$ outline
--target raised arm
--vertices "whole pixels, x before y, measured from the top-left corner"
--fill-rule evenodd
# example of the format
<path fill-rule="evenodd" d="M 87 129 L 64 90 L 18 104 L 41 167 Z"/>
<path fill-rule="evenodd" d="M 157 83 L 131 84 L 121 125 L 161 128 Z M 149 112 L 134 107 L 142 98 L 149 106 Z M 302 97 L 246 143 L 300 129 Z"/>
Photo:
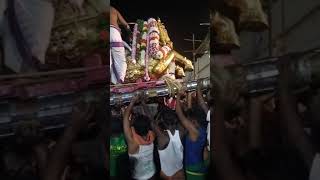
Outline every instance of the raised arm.
<path fill-rule="evenodd" d="M 225 120 L 224 113 L 225 115 L 225 103 L 222 101 L 216 101 L 215 105 L 215 109 L 213 111 L 213 119 L 215 119 L 215 122 L 213 126 L 213 141 L 212 139 L 214 149 L 213 154 L 214 152 L 214 160 L 217 168 L 217 172 L 220 178 L 224 180 L 245 180 L 245 179 L 240 169 L 233 161 L 229 144 L 229 142 L 227 142 L 225 126 L 224 124 Z"/>
<path fill-rule="evenodd" d="M 200 84 L 198 81 L 197 92 L 197 100 L 200 107 L 204 110 L 206 114 L 208 113 L 209 109 L 208 105 L 206 103 L 203 98 L 203 95 Z"/>
<path fill-rule="evenodd" d="M 130 27 L 123 17 L 120 13 L 121 12 L 117 11 L 117 14 L 119 22 L 123 25 L 128 29 L 130 29 Z"/>
<path fill-rule="evenodd" d="M 187 94 L 187 107 L 188 109 L 192 109 L 192 94 L 193 93 L 189 92 Z"/>
<path fill-rule="evenodd" d="M 155 117 L 152 117 L 152 114 L 151 114 L 149 109 L 146 103 L 146 97 L 144 96 L 142 97 L 141 98 L 141 104 L 144 115 L 146 116 L 151 120 Z"/>
<path fill-rule="evenodd" d="M 189 133 L 190 138 L 192 141 L 196 141 L 199 135 L 199 132 L 192 122 L 188 119 L 187 118 L 184 114 L 181 105 L 181 95 L 186 91 L 182 90 L 178 93 L 176 101 L 176 112 L 179 119 L 183 127 L 186 128 Z"/>
<path fill-rule="evenodd" d="M 45 173 L 45 180 L 60 180 L 67 163 L 68 156 L 70 152 L 72 143 L 82 128 L 86 126 L 89 120 L 92 116 L 94 112 L 94 107 L 88 104 L 79 104 L 81 105 L 75 107 L 73 110 L 72 116 L 71 125 L 66 128 L 62 136 L 58 141 L 54 148 L 53 152 L 49 158 L 49 162 Z"/>
<path fill-rule="evenodd" d="M 133 141 L 133 137 L 130 124 L 130 120 L 129 119 L 134 105 L 137 101 L 139 97 L 138 96 L 137 94 L 135 97 L 133 97 L 129 105 L 124 112 L 123 119 L 123 128 L 126 139 L 128 143 L 134 142 Z"/>
<path fill-rule="evenodd" d="M 152 117 L 151 121 L 151 125 L 152 129 L 158 137 L 162 137 L 166 136 L 162 133 L 160 126 L 159 128 L 159 114 L 154 120 Z M 160 138 L 156 138 L 158 139 L 158 143 Z"/>
<path fill-rule="evenodd" d="M 312 165 L 313 160 L 315 153 L 311 143 L 305 133 L 303 126 L 302 121 L 299 117 L 296 111 L 295 104 L 294 100 L 290 93 L 289 86 L 289 81 L 290 71 L 288 63 L 288 59 L 283 59 L 284 61 L 279 64 L 279 70 L 280 72 L 278 86 L 279 90 L 280 110 L 280 114 L 281 112 L 283 126 L 287 129 L 289 140 L 299 151 L 303 158 L 305 163 L 310 169 Z"/>
<path fill-rule="evenodd" d="M 232 101 L 236 101 L 238 93 L 236 88 L 226 88 L 233 84 L 228 83 L 223 79 L 215 76 L 211 76 L 214 85 L 214 92 L 215 92 L 214 96 L 215 102 L 214 100 L 213 119 L 215 120 L 213 126 L 213 141 L 212 139 L 214 149 L 213 153 L 215 158 L 214 159 L 219 177 L 224 180 L 245 180 L 245 178 L 241 172 L 240 168 L 234 163 L 232 157 L 231 153 L 231 149 L 227 140 L 226 135 L 225 122 L 225 118 L 226 108 L 233 105 Z M 223 70 L 218 69 L 217 73 Z"/>
<path fill-rule="evenodd" d="M 48 147 L 43 144 L 39 144 L 34 147 L 33 150 L 34 151 L 37 163 L 37 167 L 39 171 L 39 176 L 43 179 L 45 178 L 47 165 L 48 161 Z"/>

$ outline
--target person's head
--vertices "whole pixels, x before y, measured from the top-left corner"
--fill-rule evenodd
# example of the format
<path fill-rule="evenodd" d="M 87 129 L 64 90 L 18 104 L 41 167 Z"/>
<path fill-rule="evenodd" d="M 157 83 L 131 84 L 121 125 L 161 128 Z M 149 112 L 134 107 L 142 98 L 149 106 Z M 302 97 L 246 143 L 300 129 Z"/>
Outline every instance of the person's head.
<path fill-rule="evenodd" d="M 167 107 L 163 107 L 163 108 L 159 114 L 158 119 L 159 117 L 160 125 L 161 127 L 159 128 L 166 129 L 172 129 L 176 128 L 177 122 L 178 122 L 178 118 L 174 110 L 171 109 Z"/>
<path fill-rule="evenodd" d="M 133 119 L 133 124 L 132 124 L 134 128 L 136 133 L 141 136 L 146 136 L 148 134 L 149 130 L 151 130 L 150 120 L 147 116 L 137 113 L 138 114 L 133 114 L 132 121 Z"/>
<path fill-rule="evenodd" d="M 206 119 L 206 115 L 204 111 L 198 106 L 193 106 L 191 109 L 187 110 L 186 115 L 186 116 L 192 123 L 198 127 L 205 126 L 206 122 L 207 123 Z"/>

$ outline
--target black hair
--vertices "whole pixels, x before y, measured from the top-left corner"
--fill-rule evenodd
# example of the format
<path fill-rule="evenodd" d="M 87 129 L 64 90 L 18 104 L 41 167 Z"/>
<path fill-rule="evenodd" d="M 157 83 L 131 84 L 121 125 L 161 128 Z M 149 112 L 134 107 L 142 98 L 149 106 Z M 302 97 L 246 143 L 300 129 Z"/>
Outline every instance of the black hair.
<path fill-rule="evenodd" d="M 147 116 L 137 113 L 138 114 L 133 114 L 133 127 L 134 127 L 137 134 L 141 136 L 143 136 L 147 135 L 149 130 L 151 130 L 151 127 L 150 120 Z"/>
<path fill-rule="evenodd" d="M 199 125 L 205 127 L 207 123 L 206 119 L 206 115 L 204 111 L 201 107 L 197 106 L 193 106 L 192 108 L 187 110 L 186 115 L 187 118 L 191 120 L 196 120 Z"/>
<path fill-rule="evenodd" d="M 160 122 L 160 124 L 159 125 L 161 129 L 169 129 L 169 127 L 171 127 L 176 126 L 178 122 L 178 118 L 177 115 L 174 110 L 171 109 L 167 107 L 163 107 L 159 112 L 157 119 L 158 117 Z"/>

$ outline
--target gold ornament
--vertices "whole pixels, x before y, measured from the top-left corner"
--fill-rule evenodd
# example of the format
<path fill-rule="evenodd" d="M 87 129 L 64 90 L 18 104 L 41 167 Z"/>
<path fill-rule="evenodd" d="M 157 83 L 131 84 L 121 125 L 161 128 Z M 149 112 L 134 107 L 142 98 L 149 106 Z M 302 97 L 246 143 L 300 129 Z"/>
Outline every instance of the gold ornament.
<path fill-rule="evenodd" d="M 194 68 L 192 62 L 188 59 L 177 52 L 175 51 L 173 51 L 175 55 L 176 62 L 177 62 L 182 65 L 184 66 L 184 70 L 186 71 L 190 71 L 189 72 L 194 70 Z"/>
<path fill-rule="evenodd" d="M 212 19 L 212 28 L 216 35 L 214 38 L 214 42 L 215 46 L 219 47 L 223 49 L 231 49 L 238 48 L 240 47 L 240 43 L 239 38 L 235 30 L 235 28 L 234 24 L 232 20 L 222 15 L 221 15 L 217 12 L 213 14 Z"/>
<path fill-rule="evenodd" d="M 156 74 L 159 75 L 161 74 L 166 70 L 170 63 L 173 59 L 175 57 L 175 53 L 171 51 L 170 53 L 169 51 L 169 53 L 165 59 L 160 60 L 160 62 L 155 66 L 154 67 L 152 71 Z"/>
<path fill-rule="evenodd" d="M 268 23 L 266 14 L 263 12 L 262 5 L 260 1 L 261 0 L 225 0 L 227 4 L 240 10 L 239 25 L 240 29 L 243 29 L 253 31 L 262 31 L 268 28 Z"/>
<path fill-rule="evenodd" d="M 160 43 L 161 45 L 165 45 L 171 42 L 170 38 L 166 29 L 164 25 L 161 21 L 160 18 L 159 18 L 157 22 L 159 31 L 160 31 Z"/>
<path fill-rule="evenodd" d="M 144 74 L 145 74 L 144 69 L 142 66 L 137 63 L 136 64 L 132 63 L 132 61 L 128 59 L 127 60 L 127 69 L 125 78 L 125 82 L 135 82 L 137 79 L 142 78 L 143 78 Z"/>
<path fill-rule="evenodd" d="M 176 78 L 180 78 L 185 77 L 185 73 L 182 67 L 178 65 L 176 65 L 175 73 L 176 77 Z"/>
<path fill-rule="evenodd" d="M 153 68 L 161 61 L 151 58 L 148 63 L 148 72 L 151 79 L 158 79 L 159 75 L 158 75 L 153 72 Z"/>

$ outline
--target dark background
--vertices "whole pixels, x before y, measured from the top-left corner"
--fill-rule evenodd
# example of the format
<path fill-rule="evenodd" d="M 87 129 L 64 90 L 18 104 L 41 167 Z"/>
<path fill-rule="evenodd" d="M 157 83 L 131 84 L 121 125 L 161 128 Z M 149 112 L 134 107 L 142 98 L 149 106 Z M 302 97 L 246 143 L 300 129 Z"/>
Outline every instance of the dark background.
<path fill-rule="evenodd" d="M 205 0 L 192 1 L 174 0 L 149 1 L 143 0 L 139 0 L 135 1 L 131 0 L 111 0 L 111 5 L 118 9 L 123 16 L 127 22 L 134 22 L 138 19 L 142 19 L 146 21 L 148 18 L 152 17 L 157 19 L 159 17 L 166 27 L 170 37 L 173 42 L 174 48 L 177 51 L 192 60 L 192 54 L 184 52 L 186 50 L 192 50 L 192 42 L 186 41 L 184 40 L 185 38 L 192 39 L 192 33 L 194 33 L 196 39 L 203 40 L 208 31 L 209 26 L 200 26 L 200 23 L 209 23 L 209 15 L 208 2 Z M 200 43 L 196 43 L 196 47 L 198 47 Z"/>

